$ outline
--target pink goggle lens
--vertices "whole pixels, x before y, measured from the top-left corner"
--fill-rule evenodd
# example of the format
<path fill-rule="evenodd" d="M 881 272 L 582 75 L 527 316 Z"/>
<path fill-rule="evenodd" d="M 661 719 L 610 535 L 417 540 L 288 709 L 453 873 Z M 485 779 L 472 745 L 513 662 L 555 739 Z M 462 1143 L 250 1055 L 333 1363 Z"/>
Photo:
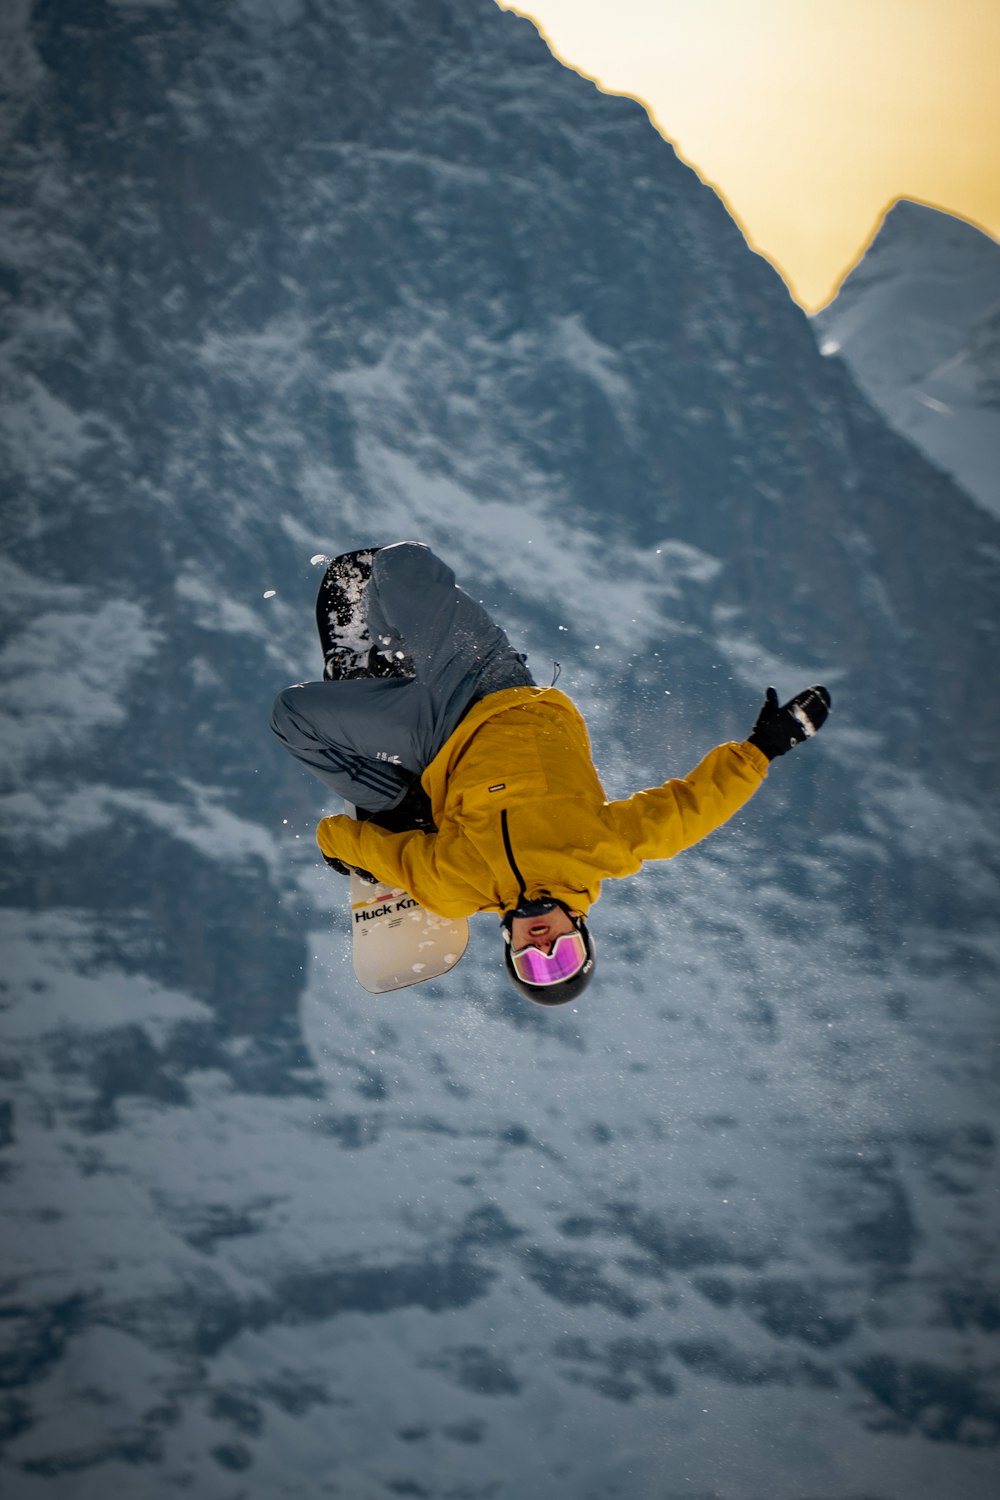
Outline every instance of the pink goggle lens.
<path fill-rule="evenodd" d="M 563 982 L 578 973 L 587 960 L 587 946 L 581 934 L 577 932 L 560 935 L 550 953 L 546 954 L 536 947 L 530 946 L 511 953 L 511 958 L 515 973 L 523 982 L 537 986 L 546 986 Z"/>

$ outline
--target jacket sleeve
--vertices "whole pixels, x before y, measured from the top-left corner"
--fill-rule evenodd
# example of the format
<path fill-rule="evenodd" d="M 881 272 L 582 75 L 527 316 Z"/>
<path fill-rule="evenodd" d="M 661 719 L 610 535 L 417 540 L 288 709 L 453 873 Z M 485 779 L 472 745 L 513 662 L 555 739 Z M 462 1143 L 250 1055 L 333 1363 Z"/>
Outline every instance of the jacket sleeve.
<path fill-rule="evenodd" d="M 345 815 L 322 818 L 317 828 L 317 841 L 323 854 L 338 858 L 347 864 L 368 870 L 385 883 L 403 883 L 403 870 L 413 863 L 405 858 L 407 845 L 415 839 L 425 840 L 428 836 L 418 832 L 391 833 L 366 822 L 356 820 Z"/>
<path fill-rule="evenodd" d="M 402 888 L 432 912 L 443 917 L 469 916 L 489 907 L 482 894 L 463 882 L 450 878 L 446 889 L 436 870 L 438 836 L 420 831 L 390 832 L 371 822 L 360 822 L 344 815 L 322 818 L 317 829 L 317 841 L 322 852 L 340 859 L 345 863 L 368 871 L 382 882 Z"/>
<path fill-rule="evenodd" d="M 699 842 L 734 815 L 758 789 L 767 773 L 768 759 L 751 744 L 730 742 L 713 749 L 686 778 L 670 780 L 661 786 L 638 792 L 626 800 L 609 803 L 607 812 L 614 827 L 639 860 L 667 859 Z"/>

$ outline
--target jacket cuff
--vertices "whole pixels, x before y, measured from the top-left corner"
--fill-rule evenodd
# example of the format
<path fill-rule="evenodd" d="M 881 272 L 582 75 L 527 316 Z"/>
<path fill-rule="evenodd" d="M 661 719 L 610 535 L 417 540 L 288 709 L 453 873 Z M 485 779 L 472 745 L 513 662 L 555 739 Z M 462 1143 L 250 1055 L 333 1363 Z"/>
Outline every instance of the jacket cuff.
<path fill-rule="evenodd" d="M 340 839 L 338 848 L 334 839 L 330 837 L 334 830 L 334 825 L 350 824 L 354 821 L 342 815 L 338 815 L 320 820 L 316 832 L 317 843 L 324 856 L 343 857 L 344 851 L 344 841 Z"/>
<path fill-rule="evenodd" d="M 758 772 L 763 779 L 767 776 L 770 763 L 768 757 L 757 747 L 748 740 L 741 742 L 734 742 L 734 747 Z"/>

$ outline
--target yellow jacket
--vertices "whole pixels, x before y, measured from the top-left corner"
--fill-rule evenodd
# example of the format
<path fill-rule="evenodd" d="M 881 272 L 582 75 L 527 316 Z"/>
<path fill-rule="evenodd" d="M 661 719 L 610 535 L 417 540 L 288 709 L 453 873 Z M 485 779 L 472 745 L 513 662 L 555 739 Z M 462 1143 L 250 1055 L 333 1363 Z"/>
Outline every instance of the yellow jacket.
<path fill-rule="evenodd" d="M 749 800 L 767 773 L 768 759 L 750 743 L 726 743 L 711 751 L 687 777 L 609 803 L 592 762 L 588 732 L 582 717 L 568 696 L 552 688 L 519 687 L 490 694 L 471 709 L 422 776 L 438 832 L 392 832 L 342 816 L 323 818 L 316 833 L 321 850 L 403 888 L 435 914 L 451 917 L 514 909 L 524 892 L 529 899 L 548 894 L 583 914 L 598 899 L 603 878 L 633 875 L 645 860 L 667 859 L 709 835 Z"/>

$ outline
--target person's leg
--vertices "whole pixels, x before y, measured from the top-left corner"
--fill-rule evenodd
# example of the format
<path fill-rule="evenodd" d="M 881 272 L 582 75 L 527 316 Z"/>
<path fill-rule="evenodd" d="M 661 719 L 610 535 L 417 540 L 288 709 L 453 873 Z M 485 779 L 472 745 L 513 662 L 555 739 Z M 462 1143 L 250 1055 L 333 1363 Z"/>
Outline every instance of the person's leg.
<path fill-rule="evenodd" d="M 427 809 L 410 810 L 414 791 L 426 802 L 417 782 L 473 703 L 490 692 L 534 683 L 525 663 L 484 609 L 456 586 L 453 572 L 424 545 L 408 542 L 344 555 L 331 563 L 320 586 L 317 615 L 328 680 L 289 687 L 276 698 L 270 726 L 291 754 L 344 799 L 378 815 L 392 808 L 416 816 Z M 382 661 L 391 675 L 374 674 Z"/>
<path fill-rule="evenodd" d="M 413 664 L 417 680 L 430 694 L 432 717 L 422 749 L 424 765 L 429 764 L 457 726 L 471 704 L 487 694 L 509 687 L 535 685 L 522 655 L 514 651 L 504 631 L 490 617 L 486 610 L 456 585 L 454 572 L 425 545 L 405 541 L 378 549 L 373 559 L 366 597 L 369 633 L 377 648 L 391 657 L 399 651 Z"/>
<path fill-rule="evenodd" d="M 411 789 L 424 768 L 423 749 L 431 734 L 432 714 L 430 696 L 422 685 L 413 680 L 356 678 L 344 681 L 308 682 L 284 689 L 275 700 L 270 726 L 289 752 L 332 790 L 351 803 L 374 813 L 396 807 Z"/>

